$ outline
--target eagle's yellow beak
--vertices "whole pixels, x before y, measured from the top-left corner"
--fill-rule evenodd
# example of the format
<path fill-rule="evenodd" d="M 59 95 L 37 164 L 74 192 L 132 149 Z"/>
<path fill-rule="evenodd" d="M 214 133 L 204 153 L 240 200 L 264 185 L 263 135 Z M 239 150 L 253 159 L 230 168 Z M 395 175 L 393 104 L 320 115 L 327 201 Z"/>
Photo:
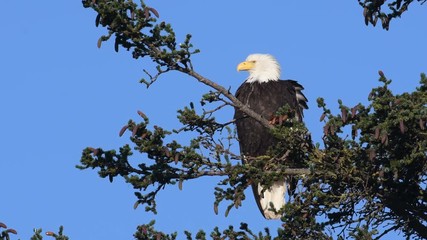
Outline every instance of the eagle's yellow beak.
<path fill-rule="evenodd" d="M 255 61 L 245 61 L 238 64 L 237 69 L 237 71 L 247 71 L 253 69 L 255 65 Z"/>

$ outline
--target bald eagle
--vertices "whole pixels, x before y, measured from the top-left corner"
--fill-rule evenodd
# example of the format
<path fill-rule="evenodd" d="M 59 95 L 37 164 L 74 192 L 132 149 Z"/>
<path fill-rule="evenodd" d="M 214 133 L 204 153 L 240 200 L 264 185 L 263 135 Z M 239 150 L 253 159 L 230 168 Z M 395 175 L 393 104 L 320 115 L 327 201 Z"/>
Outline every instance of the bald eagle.
<path fill-rule="evenodd" d="M 296 121 L 302 121 L 303 115 L 303 109 L 308 109 L 307 104 L 307 99 L 302 92 L 303 88 L 297 81 L 291 80 L 279 80 L 280 74 L 280 68 L 279 64 L 273 56 L 266 54 L 250 54 L 246 60 L 237 66 L 237 71 L 249 71 L 249 76 L 243 84 L 238 89 L 235 96 L 244 104 L 267 120 L 272 124 L 276 124 L 276 112 L 287 104 L 295 114 Z M 237 108 L 236 107 L 234 117 L 240 146 L 240 150 L 243 157 L 243 163 L 247 163 L 251 159 L 261 156 L 265 156 L 270 148 L 277 145 L 279 140 L 273 136 L 270 130 Z M 263 216 L 267 219 L 278 219 L 282 216 L 271 210 L 271 203 L 277 211 L 285 205 L 285 196 L 288 186 L 287 178 L 285 176 L 282 180 L 274 182 L 272 186 L 264 191 L 261 185 L 253 181 L 252 187 L 257 204 Z"/>

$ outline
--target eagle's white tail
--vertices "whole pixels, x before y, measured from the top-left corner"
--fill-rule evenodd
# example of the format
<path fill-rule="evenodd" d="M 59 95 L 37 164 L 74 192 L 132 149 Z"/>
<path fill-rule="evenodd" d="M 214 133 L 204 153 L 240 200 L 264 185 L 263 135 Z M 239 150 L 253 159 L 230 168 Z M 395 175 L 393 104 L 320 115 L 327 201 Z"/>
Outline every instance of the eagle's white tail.
<path fill-rule="evenodd" d="M 280 214 L 278 214 L 271 210 L 271 202 L 277 212 L 279 210 L 285 205 L 285 196 L 287 189 L 287 185 L 286 181 L 277 181 L 268 189 L 263 192 L 263 187 L 258 183 L 257 192 L 259 197 L 258 201 L 258 205 L 263 214 L 266 219 L 279 219 L 283 216 Z"/>

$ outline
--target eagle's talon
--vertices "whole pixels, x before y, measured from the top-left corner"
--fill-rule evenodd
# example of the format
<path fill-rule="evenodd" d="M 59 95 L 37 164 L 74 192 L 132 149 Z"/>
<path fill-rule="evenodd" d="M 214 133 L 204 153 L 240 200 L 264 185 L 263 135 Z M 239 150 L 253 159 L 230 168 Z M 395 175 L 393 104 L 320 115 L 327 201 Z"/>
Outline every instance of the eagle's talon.
<path fill-rule="evenodd" d="M 280 120 L 276 117 L 273 117 L 269 122 L 270 125 L 274 125 Z"/>

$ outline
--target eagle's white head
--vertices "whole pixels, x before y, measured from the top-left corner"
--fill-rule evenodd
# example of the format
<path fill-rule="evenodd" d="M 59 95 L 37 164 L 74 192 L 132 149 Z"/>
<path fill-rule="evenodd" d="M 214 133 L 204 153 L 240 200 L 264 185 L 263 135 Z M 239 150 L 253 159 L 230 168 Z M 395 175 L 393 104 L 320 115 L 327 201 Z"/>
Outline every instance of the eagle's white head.
<path fill-rule="evenodd" d="M 245 61 L 241 63 L 236 67 L 238 71 L 249 71 L 249 76 L 246 82 L 259 82 L 261 83 L 271 81 L 275 81 L 279 80 L 280 76 L 280 66 L 276 59 L 272 55 L 266 54 L 252 54 L 247 57 Z"/>

